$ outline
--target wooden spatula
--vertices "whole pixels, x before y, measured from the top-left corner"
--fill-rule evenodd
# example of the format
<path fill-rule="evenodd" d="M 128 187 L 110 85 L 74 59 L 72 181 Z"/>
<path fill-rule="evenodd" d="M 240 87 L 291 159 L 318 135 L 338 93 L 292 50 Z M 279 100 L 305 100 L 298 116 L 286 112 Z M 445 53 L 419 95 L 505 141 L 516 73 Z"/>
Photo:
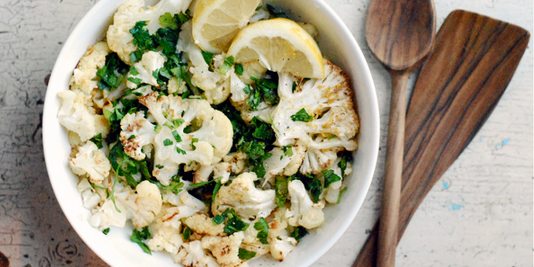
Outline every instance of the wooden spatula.
<path fill-rule="evenodd" d="M 421 70 L 412 95 L 406 118 L 405 145 L 398 236 L 399 241 L 416 210 L 426 195 L 443 174 L 456 159 L 473 138 L 491 113 L 511 79 L 527 46 L 530 35 L 528 31 L 516 26 L 468 11 L 456 10 L 448 16 L 438 33 L 433 54 Z M 378 221 L 353 266 L 375 266 Z"/>

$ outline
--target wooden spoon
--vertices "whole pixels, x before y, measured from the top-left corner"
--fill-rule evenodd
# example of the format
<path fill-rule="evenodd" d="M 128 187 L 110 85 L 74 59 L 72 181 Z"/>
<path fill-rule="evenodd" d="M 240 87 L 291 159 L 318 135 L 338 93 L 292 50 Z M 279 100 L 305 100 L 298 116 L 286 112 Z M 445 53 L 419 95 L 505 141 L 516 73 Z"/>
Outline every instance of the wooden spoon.
<path fill-rule="evenodd" d="M 374 55 L 384 66 L 388 71 L 392 80 L 392 90 L 388 130 L 385 172 L 383 180 L 383 194 L 380 218 L 379 246 L 378 251 L 378 266 L 394 266 L 397 241 L 398 222 L 401 184 L 406 106 L 406 83 L 411 73 L 420 67 L 422 63 L 432 49 L 436 26 L 433 0 L 372 0 L 367 13 L 365 34 L 368 45 Z"/>
<path fill-rule="evenodd" d="M 421 70 L 412 95 L 407 116 L 405 145 L 398 241 L 399 241 L 415 211 L 425 196 L 473 138 L 491 113 L 511 79 L 526 49 L 530 36 L 529 32 L 519 27 L 471 12 L 456 10 L 447 17 L 437 36 L 434 52 Z M 353 267 L 366 267 L 375 266 L 376 250 L 378 230 L 377 222 L 356 260 Z"/>

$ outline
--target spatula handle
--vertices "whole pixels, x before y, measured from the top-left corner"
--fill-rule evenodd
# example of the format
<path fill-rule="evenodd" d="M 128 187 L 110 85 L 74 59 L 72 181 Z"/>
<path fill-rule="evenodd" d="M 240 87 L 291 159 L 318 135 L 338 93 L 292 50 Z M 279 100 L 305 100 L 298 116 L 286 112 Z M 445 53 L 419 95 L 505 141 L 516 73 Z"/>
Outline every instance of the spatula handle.
<path fill-rule="evenodd" d="M 388 128 L 386 158 L 385 173 L 383 179 L 383 190 L 382 205 L 380 215 L 378 253 L 377 267 L 391 267 L 395 265 L 395 254 L 398 236 L 398 228 L 399 208 L 401 192 L 401 183 L 404 148 L 404 139 L 406 104 L 406 84 L 410 73 L 402 72 L 390 71 L 392 82 L 392 87 L 390 111 Z"/>

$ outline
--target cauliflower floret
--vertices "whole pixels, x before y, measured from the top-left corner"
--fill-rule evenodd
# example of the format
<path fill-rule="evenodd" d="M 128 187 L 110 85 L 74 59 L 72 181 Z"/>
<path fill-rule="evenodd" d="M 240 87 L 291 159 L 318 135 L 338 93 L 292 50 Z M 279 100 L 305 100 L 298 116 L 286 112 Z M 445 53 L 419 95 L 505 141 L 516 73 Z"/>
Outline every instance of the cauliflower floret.
<path fill-rule="evenodd" d="M 128 186 L 123 186 L 119 181 L 115 185 L 115 190 L 113 198 L 107 198 L 102 206 L 93 211 L 93 215 L 88 220 L 89 224 L 102 230 L 107 228 L 112 225 L 123 228 L 127 220 L 133 218 L 137 210 L 137 203 L 136 205 L 137 194 Z M 114 183 L 110 181 L 108 186 Z"/>
<path fill-rule="evenodd" d="M 137 211 L 133 219 L 133 223 L 135 227 L 139 229 L 149 225 L 160 211 L 162 206 L 162 200 L 160 191 L 156 185 L 145 180 L 137 185 L 136 189 L 138 196 L 136 200 L 137 207 Z"/>
<path fill-rule="evenodd" d="M 198 87 L 204 91 L 204 95 L 211 104 L 218 104 L 224 102 L 230 94 L 231 87 L 230 84 L 230 76 L 234 71 L 233 67 L 224 74 L 221 74 L 220 70 L 224 61 L 224 56 L 220 54 L 213 56 L 213 70 L 210 70 L 210 66 L 206 62 L 202 54 L 202 51 L 195 43 L 192 36 L 192 22 L 189 21 L 184 24 L 183 23 L 178 41 L 177 48 L 180 51 L 184 51 L 186 57 L 190 63 L 189 71 L 192 74 L 191 81 L 193 85 Z"/>
<path fill-rule="evenodd" d="M 168 185 L 172 176 L 176 174 L 180 164 L 189 164 L 193 162 L 206 166 L 219 162 L 230 150 L 233 138 L 233 128 L 231 122 L 222 112 L 213 109 L 206 100 L 198 99 L 183 99 L 173 96 L 162 96 L 158 98 L 158 94 L 154 92 L 140 99 L 140 103 L 148 107 L 150 113 L 162 128 L 155 138 L 155 166 L 162 165 L 161 169 L 155 168 L 153 174 L 162 184 Z"/>
<path fill-rule="evenodd" d="M 245 88 L 248 86 L 234 73 L 231 73 L 230 82 L 231 80 L 231 101 L 234 102 L 243 102 L 248 99 L 250 95 L 245 92 Z"/>
<path fill-rule="evenodd" d="M 266 173 L 264 177 L 265 180 L 264 183 L 265 184 L 272 179 L 277 175 L 282 174 L 286 176 L 290 176 L 296 174 L 304 158 L 305 154 L 304 147 L 297 145 L 285 149 L 286 151 L 279 147 L 274 147 L 269 153 L 273 154 L 267 159 L 263 162 Z M 291 156 L 285 155 L 290 154 Z"/>
<path fill-rule="evenodd" d="M 194 173 L 193 180 L 194 184 L 195 184 L 208 181 L 209 177 L 213 171 L 215 167 L 214 165 L 209 165 L 207 166 L 200 166 Z"/>
<path fill-rule="evenodd" d="M 267 71 L 267 68 L 264 67 L 259 61 L 260 60 L 254 60 L 252 61 L 240 63 L 243 65 L 243 74 L 238 77 L 246 84 L 250 84 L 254 83 L 254 80 L 252 80 L 252 77 L 256 78 L 261 77 L 263 77 Z"/>
<path fill-rule="evenodd" d="M 127 155 L 137 160 L 141 160 L 145 159 L 146 155 L 142 150 L 143 147 L 153 143 L 156 134 L 154 129 L 154 125 L 144 118 L 144 112 L 138 112 L 135 114 L 126 114 L 121 121 L 121 127 L 120 140 L 124 147 L 124 150 Z"/>
<path fill-rule="evenodd" d="M 147 23 L 146 27 L 150 34 L 155 34 L 157 29 L 161 28 L 159 21 L 159 17 L 169 11 L 173 15 L 181 12 L 185 12 L 190 4 L 192 0 L 161 0 L 158 4 L 153 7 L 145 9 L 145 0 L 129 0 L 119 7 L 113 18 L 113 24 L 109 26 L 107 33 L 107 40 L 110 49 L 118 54 L 122 61 L 129 65 L 133 65 L 130 56 L 131 53 L 137 50 L 137 46 L 133 44 L 133 37 L 129 30 L 133 28 L 138 21 L 146 21 Z"/>
<path fill-rule="evenodd" d="M 301 169 L 301 173 L 318 173 L 332 165 L 333 161 L 331 155 L 345 149 L 353 152 L 358 147 L 355 138 L 359 128 L 359 120 L 354 110 L 351 91 L 348 78 L 341 69 L 330 62 L 325 60 L 325 78 L 298 82 L 297 89 L 293 92 L 292 88 L 295 78 L 287 74 L 280 74 L 279 79 L 278 94 L 281 100 L 272 113 L 272 122 L 279 146 L 283 146 L 295 144 L 297 140 L 302 145 L 306 147 L 307 153 L 305 163 Z M 310 122 L 294 120 L 290 117 L 303 109 L 313 118 Z"/>
<path fill-rule="evenodd" d="M 167 85 L 167 89 L 169 93 L 169 94 L 178 93 L 176 94 L 181 94 L 185 93 L 188 89 L 188 88 L 185 81 L 179 78 L 175 77 L 174 77 L 170 79 Z"/>
<path fill-rule="evenodd" d="M 216 215 L 221 213 L 228 208 L 233 208 L 242 219 L 248 220 L 252 220 L 258 217 L 267 217 L 276 206 L 275 201 L 275 190 L 262 190 L 258 189 L 254 186 L 254 182 L 257 178 L 256 174 L 252 172 L 247 173 L 242 173 L 229 184 L 221 187 L 218 192 L 212 205 L 212 213 Z"/>
<path fill-rule="evenodd" d="M 221 178 L 221 183 L 224 184 L 229 181 L 232 169 L 232 165 L 229 163 L 225 162 L 221 162 L 217 164 L 216 164 L 214 169 L 213 176 L 213 177 L 217 178 Z"/>
<path fill-rule="evenodd" d="M 259 118 L 265 122 L 270 123 L 271 121 L 271 114 L 274 109 L 274 107 L 264 102 L 260 102 L 260 104 L 258 105 L 256 110 L 251 110 L 248 108 L 248 104 L 244 106 L 241 106 L 244 108 L 239 111 L 241 111 L 241 115 L 244 121 L 248 122 L 252 121 L 254 117 L 258 117 Z"/>
<path fill-rule="evenodd" d="M 318 204 L 314 204 L 310 198 L 305 188 L 303 183 L 299 180 L 292 180 L 288 185 L 288 190 L 291 200 L 291 208 L 287 214 L 289 219 L 288 221 L 291 226 L 302 226 L 308 229 L 316 228 L 322 224 L 324 220 L 324 214 L 322 210 L 323 206 Z"/>
<path fill-rule="evenodd" d="M 185 219 L 184 223 L 195 232 L 202 235 L 219 236 L 225 235 L 224 232 L 225 224 L 219 224 L 217 225 L 213 223 L 210 217 L 203 213 L 197 213 L 192 216 Z"/>
<path fill-rule="evenodd" d="M 268 241 L 270 246 L 270 250 L 271 254 L 276 260 L 283 261 L 286 256 L 295 248 L 298 242 L 295 238 L 289 236 L 286 228 L 288 227 L 287 217 L 285 215 L 288 210 L 284 207 L 278 209 L 275 213 L 273 221 L 269 224 L 269 228 Z"/>
<path fill-rule="evenodd" d="M 163 201 L 161 211 L 157 216 L 155 220 L 150 226 L 150 231 L 153 237 L 152 239 L 148 240 L 147 244 L 152 251 L 161 251 L 165 250 L 171 253 L 173 257 L 178 261 L 185 256 L 178 253 L 183 240 L 180 234 L 182 223 L 182 219 L 190 217 L 201 211 L 207 211 L 205 204 L 200 200 L 192 196 L 185 190 L 183 190 L 176 194 L 166 190 L 162 190 L 162 197 Z"/>
<path fill-rule="evenodd" d="M 131 70 L 128 74 L 127 78 L 140 79 L 141 83 L 149 84 L 158 88 L 160 87 L 155 76 L 153 74 L 154 72 L 163 67 L 166 60 L 165 56 L 164 56 L 157 52 L 152 51 L 148 51 L 143 54 L 141 60 L 133 66 L 138 73 L 137 75 L 132 75 Z M 135 88 L 138 86 L 134 83 L 128 80 L 127 84 L 128 88 Z"/>
<path fill-rule="evenodd" d="M 237 151 L 239 152 L 230 153 L 227 155 L 223 157 L 223 161 L 231 164 L 231 172 L 238 174 L 242 172 L 245 168 L 248 157 L 247 157 L 246 153 L 245 153 L 241 151 Z"/>
<path fill-rule="evenodd" d="M 108 47 L 107 43 L 102 41 L 97 43 L 92 46 L 89 46 L 86 52 L 80 60 L 69 82 L 70 87 L 71 85 L 71 90 L 79 90 L 87 94 L 91 94 L 92 90 L 97 87 L 98 78 L 96 73 L 98 69 L 102 69 L 106 61 L 106 57 L 110 51 Z"/>
<path fill-rule="evenodd" d="M 267 244 L 262 244 L 258 237 L 257 236 L 259 232 L 260 231 L 256 230 L 254 226 L 262 217 L 258 217 L 253 221 L 250 222 L 250 226 L 244 231 L 245 236 L 240 247 L 248 251 L 251 251 L 256 252 L 255 258 L 259 257 L 269 252 L 269 245 Z"/>
<path fill-rule="evenodd" d="M 149 228 L 152 238 L 147 241 L 148 247 L 153 251 L 166 251 L 174 255 L 178 253 L 183 242 L 182 237 L 180 233 L 181 229 L 181 221 L 173 217 L 176 213 L 176 207 L 167 204 L 163 204 L 161 211 L 156 217 L 154 222 L 150 224 Z"/>
<path fill-rule="evenodd" d="M 152 238 L 149 239 L 146 244 L 147 244 L 151 251 L 166 251 L 172 254 L 177 254 L 180 248 L 183 243 L 183 240 L 180 234 L 179 229 L 173 228 L 175 227 L 164 226 L 162 222 L 159 220 L 149 226 L 150 231 Z"/>
<path fill-rule="evenodd" d="M 61 100 L 61 105 L 57 116 L 60 123 L 70 131 L 72 131 L 78 134 L 82 142 L 86 141 L 99 133 L 102 133 L 106 136 L 109 131 L 109 127 L 95 127 L 96 124 L 100 125 L 103 117 L 102 115 L 96 115 L 87 108 L 85 104 L 89 98 L 83 92 L 79 91 L 73 92 L 75 91 L 63 91 L 58 93 L 58 96 Z"/>
<path fill-rule="evenodd" d="M 97 184 L 101 184 L 104 179 L 109 175 L 109 171 L 111 170 L 111 166 L 110 162 L 106 156 L 103 151 L 99 150 L 97 146 L 93 142 L 89 141 L 86 144 L 78 148 L 78 152 L 74 158 L 69 159 L 69 164 L 72 171 L 76 174 L 80 176 L 87 176 L 91 182 Z"/>
<path fill-rule="evenodd" d="M 187 216 L 190 216 L 199 211 L 203 211 L 207 212 L 207 208 L 205 204 L 200 200 L 189 194 L 187 190 L 183 190 L 176 194 L 172 193 L 171 191 L 163 190 L 162 193 L 163 202 L 171 204 L 175 206 L 186 206 L 196 211 Z"/>
<path fill-rule="evenodd" d="M 83 178 L 78 184 L 77 188 L 79 192 L 80 192 L 82 196 L 83 206 L 88 209 L 90 210 L 97 206 L 98 205 L 102 199 L 95 191 L 91 186 L 89 182 L 86 178 Z"/>
<path fill-rule="evenodd" d="M 249 265 L 238 257 L 239 248 L 245 236 L 244 232 L 236 232 L 228 237 L 210 236 L 206 236 L 202 238 L 201 242 L 204 249 L 209 249 L 217 260 L 217 262 L 221 264 L 222 267 L 246 267 Z"/>
<path fill-rule="evenodd" d="M 207 251 L 203 249 L 201 241 L 190 241 L 192 242 L 182 244 L 183 248 L 179 254 L 187 254 L 185 255 L 180 255 L 180 261 L 184 266 L 189 267 L 218 267 L 220 266 L 217 262 Z"/>

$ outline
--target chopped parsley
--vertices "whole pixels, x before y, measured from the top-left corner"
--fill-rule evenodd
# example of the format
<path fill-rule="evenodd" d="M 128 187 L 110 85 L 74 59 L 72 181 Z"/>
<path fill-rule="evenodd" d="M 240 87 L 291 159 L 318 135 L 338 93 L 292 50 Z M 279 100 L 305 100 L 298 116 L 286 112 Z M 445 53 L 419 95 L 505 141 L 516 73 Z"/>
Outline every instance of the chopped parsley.
<path fill-rule="evenodd" d="M 114 89 L 118 88 L 129 69 L 128 65 L 122 62 L 116 53 L 111 53 L 106 56 L 106 60 L 105 64 L 102 68 L 97 70 L 97 76 L 102 79 L 98 82 L 98 86 L 100 90 L 106 90 L 110 91 Z"/>
<path fill-rule="evenodd" d="M 228 56 L 230 57 L 224 58 L 224 60 L 223 65 L 221 67 L 219 71 L 222 75 L 226 75 L 227 72 L 231 69 L 234 64 L 235 61 L 233 56 Z"/>
<path fill-rule="evenodd" d="M 186 155 L 186 151 L 185 151 L 178 147 L 176 147 L 176 149 L 177 153 L 181 154 Z"/>
<path fill-rule="evenodd" d="M 243 76 L 243 70 L 244 72 L 243 65 L 239 63 L 236 63 L 235 66 L 235 70 L 236 74 L 241 76 L 242 74 Z"/>
<path fill-rule="evenodd" d="M 196 143 L 200 140 L 197 138 L 192 138 L 191 143 L 190 145 L 193 150 L 196 150 L 196 146 L 193 144 Z"/>
<path fill-rule="evenodd" d="M 166 13 L 160 16 L 158 22 L 159 20 L 159 23 L 162 27 L 169 28 L 173 30 L 177 30 L 179 26 L 180 22 L 177 15 L 173 16 L 170 12 L 166 12 Z"/>
<path fill-rule="evenodd" d="M 103 234 L 106 235 L 110 232 L 110 228 L 109 227 L 105 229 L 102 231 Z"/>
<path fill-rule="evenodd" d="M 133 230 L 131 237 L 131 241 L 135 242 L 136 243 L 142 248 L 145 253 L 152 255 L 151 252 L 151 251 L 148 247 L 143 241 L 143 240 L 151 238 L 151 236 L 147 226 L 145 227 L 143 227 L 141 231 L 134 229 Z"/>
<path fill-rule="evenodd" d="M 220 188 L 222 185 L 222 183 L 220 179 L 219 179 L 214 187 L 212 194 L 212 202 L 216 201 L 215 200 L 216 195 L 220 189 Z"/>
<path fill-rule="evenodd" d="M 286 146 L 283 146 L 282 149 L 284 153 L 285 156 L 289 157 L 293 156 L 293 153 L 292 146 L 290 145 Z"/>
<path fill-rule="evenodd" d="M 313 116 L 309 115 L 305 109 L 303 108 L 300 110 L 295 114 L 290 116 L 290 118 L 294 121 L 311 122 L 314 118 Z"/>
<path fill-rule="evenodd" d="M 266 221 L 262 216 L 259 221 L 254 224 L 254 228 L 259 231 L 257 235 L 257 237 L 263 245 L 264 244 L 268 244 L 268 240 L 267 239 L 268 237 L 269 227 Z"/>
<path fill-rule="evenodd" d="M 140 173 L 146 179 L 152 178 L 151 177 L 146 160 L 138 161 L 129 157 L 124 151 L 123 143 L 117 142 L 117 144 L 112 147 L 109 153 L 109 158 L 112 168 L 116 171 L 117 175 L 125 178 L 127 183 L 132 187 L 135 188 L 138 183 L 134 176 Z"/>
<path fill-rule="evenodd" d="M 183 236 L 186 241 L 188 241 L 190 236 L 191 236 L 192 232 L 192 230 L 188 227 L 187 227 L 184 229 Z"/>
<path fill-rule="evenodd" d="M 163 146 L 168 146 L 173 145 L 173 141 L 172 141 L 169 139 L 165 139 L 163 143 L 165 145 Z"/>
<path fill-rule="evenodd" d="M 321 182 L 319 179 L 311 175 L 307 174 L 308 175 L 303 175 L 299 172 L 294 177 L 293 175 L 291 179 L 297 179 L 303 182 L 303 183 L 305 187 L 310 193 L 313 202 L 317 203 L 323 190 Z"/>
<path fill-rule="evenodd" d="M 172 133 L 176 141 L 176 142 L 180 142 L 182 141 L 181 137 L 175 129 Z"/>
<path fill-rule="evenodd" d="M 257 90 L 262 94 L 264 101 L 271 105 L 276 105 L 279 101 L 279 97 L 277 93 L 277 82 L 278 84 L 277 78 L 278 77 L 273 74 L 271 74 L 260 80 L 257 79 L 253 77 L 250 78 L 255 81 L 256 86 L 256 90 Z M 275 78 L 271 78 L 272 75 Z"/>
<path fill-rule="evenodd" d="M 211 65 L 212 59 L 213 61 L 214 54 L 212 53 L 207 52 L 203 51 L 201 52 L 205 62 L 206 62 L 207 65 Z"/>
<path fill-rule="evenodd" d="M 290 235 L 290 237 L 292 237 L 296 239 L 298 243 L 301 239 L 308 234 L 308 232 L 305 227 L 299 226 L 297 227 L 295 227 L 293 231 Z"/>
<path fill-rule="evenodd" d="M 103 139 L 102 137 L 102 133 L 99 133 L 99 134 L 90 139 L 90 141 L 94 143 L 99 149 L 103 147 L 102 143 Z"/>
<path fill-rule="evenodd" d="M 238 257 L 242 260 L 249 260 L 253 258 L 257 253 L 253 251 L 249 251 L 242 248 L 239 248 Z"/>
<path fill-rule="evenodd" d="M 342 196 L 348 188 L 347 187 L 343 187 L 345 188 L 341 189 L 339 194 L 338 199 L 336 203 L 337 204 L 339 204 L 342 197 Z"/>
<path fill-rule="evenodd" d="M 342 179 L 341 177 L 334 173 L 334 171 L 330 169 L 326 170 L 323 170 L 322 172 L 324 176 L 324 188 L 328 188 L 330 184 L 339 181 L 343 180 Z"/>
<path fill-rule="evenodd" d="M 282 176 L 276 176 L 275 179 L 275 203 L 276 203 L 278 207 L 283 207 L 287 199 L 288 191 L 288 180 L 286 177 Z"/>
<path fill-rule="evenodd" d="M 244 231 L 248 228 L 249 224 L 243 221 L 236 213 L 232 208 L 228 208 L 221 214 L 219 214 L 212 218 L 212 222 L 216 225 L 218 225 L 226 221 L 226 226 L 224 230 L 224 233 L 226 233 L 230 235 L 236 232 L 240 231 Z"/>
<path fill-rule="evenodd" d="M 173 179 L 168 186 L 166 186 L 162 185 L 159 181 L 148 180 L 153 183 L 160 189 L 171 191 L 172 193 L 177 194 L 181 191 L 184 185 L 184 183 L 179 181 L 181 180 L 176 176 L 174 176 Z"/>

